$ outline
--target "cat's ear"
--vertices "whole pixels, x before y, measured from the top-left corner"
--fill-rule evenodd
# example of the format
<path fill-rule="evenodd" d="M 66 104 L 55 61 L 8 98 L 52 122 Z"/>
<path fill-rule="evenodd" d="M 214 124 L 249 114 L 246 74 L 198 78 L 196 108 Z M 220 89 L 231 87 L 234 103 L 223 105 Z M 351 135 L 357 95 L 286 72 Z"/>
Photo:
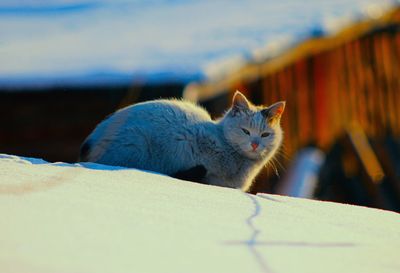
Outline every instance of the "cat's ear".
<path fill-rule="evenodd" d="M 233 97 L 232 104 L 232 109 L 234 109 L 236 111 L 245 110 L 249 109 L 250 105 L 249 101 L 247 99 L 241 92 L 237 91 L 236 91 Z"/>
<path fill-rule="evenodd" d="M 261 112 L 263 116 L 264 116 L 268 123 L 272 125 L 276 124 L 280 120 L 281 116 L 284 111 L 286 102 L 285 101 L 282 101 L 275 103 L 270 106 L 267 108 L 262 110 Z"/>

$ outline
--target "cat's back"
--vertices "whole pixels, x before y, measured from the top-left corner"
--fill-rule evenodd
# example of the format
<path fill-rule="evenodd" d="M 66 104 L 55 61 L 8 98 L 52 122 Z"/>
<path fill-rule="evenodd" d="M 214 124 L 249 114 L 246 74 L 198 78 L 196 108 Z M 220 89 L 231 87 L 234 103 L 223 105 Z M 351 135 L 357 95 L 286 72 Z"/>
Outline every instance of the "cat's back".
<path fill-rule="evenodd" d="M 187 101 L 175 99 L 162 99 L 144 102 L 131 105 L 121 109 L 112 114 L 100 123 L 91 134 L 90 138 L 96 140 L 108 135 L 109 136 L 114 136 L 118 135 L 124 131 L 129 130 L 133 127 L 148 128 L 152 130 L 165 130 L 172 127 L 190 126 L 198 123 L 211 121 L 210 116 L 206 110 L 199 106 Z"/>
<path fill-rule="evenodd" d="M 141 103 L 128 107 L 126 110 L 130 111 L 132 115 L 143 115 L 143 119 L 150 121 L 163 121 L 167 122 L 172 123 L 179 121 L 184 121 L 190 123 L 195 123 L 207 121 L 211 120 L 210 116 L 206 110 L 199 106 L 193 103 L 187 101 L 174 99 L 168 100 L 164 99 L 162 100 L 158 100 Z"/>
<path fill-rule="evenodd" d="M 169 100 L 163 99 L 135 104 L 124 108 L 116 112 L 100 123 L 84 142 L 81 151 L 81 160 L 90 161 L 113 165 L 128 165 L 134 167 L 146 167 L 143 165 L 154 165 L 162 164 L 163 158 L 155 154 L 176 154 L 179 149 L 189 148 L 180 145 L 187 145 L 190 140 L 195 138 L 197 132 L 198 124 L 208 123 L 212 123 L 211 117 L 205 109 L 190 102 L 173 99 Z M 151 161 L 157 161 L 157 163 L 149 162 L 149 156 L 152 156 Z M 173 142 L 178 140 L 178 144 Z M 133 165 L 132 160 L 136 162 Z M 143 166 L 138 164 L 142 162 Z M 159 171 L 158 167 L 155 171 Z"/>

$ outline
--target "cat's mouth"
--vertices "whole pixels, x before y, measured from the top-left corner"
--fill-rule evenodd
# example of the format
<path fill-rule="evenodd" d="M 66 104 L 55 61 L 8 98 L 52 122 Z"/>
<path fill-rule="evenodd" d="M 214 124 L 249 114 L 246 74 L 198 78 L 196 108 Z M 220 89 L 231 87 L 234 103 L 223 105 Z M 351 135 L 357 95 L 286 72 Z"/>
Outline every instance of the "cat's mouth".
<path fill-rule="evenodd" d="M 260 159 L 261 157 L 261 152 L 257 149 L 253 150 L 255 149 L 251 149 L 247 151 L 246 150 L 246 154 L 249 158 L 254 159 Z"/>

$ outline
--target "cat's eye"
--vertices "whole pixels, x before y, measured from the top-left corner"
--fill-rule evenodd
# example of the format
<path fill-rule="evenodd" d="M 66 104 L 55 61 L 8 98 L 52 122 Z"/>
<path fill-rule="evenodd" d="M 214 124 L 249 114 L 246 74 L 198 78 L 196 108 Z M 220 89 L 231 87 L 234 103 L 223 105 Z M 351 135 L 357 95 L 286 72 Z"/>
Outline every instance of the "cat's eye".
<path fill-rule="evenodd" d="M 244 133 L 248 135 L 250 135 L 250 133 L 247 129 L 241 128 Z"/>
<path fill-rule="evenodd" d="M 265 132 L 261 134 L 261 137 L 264 137 L 262 138 L 270 136 L 272 134 L 268 132 Z"/>

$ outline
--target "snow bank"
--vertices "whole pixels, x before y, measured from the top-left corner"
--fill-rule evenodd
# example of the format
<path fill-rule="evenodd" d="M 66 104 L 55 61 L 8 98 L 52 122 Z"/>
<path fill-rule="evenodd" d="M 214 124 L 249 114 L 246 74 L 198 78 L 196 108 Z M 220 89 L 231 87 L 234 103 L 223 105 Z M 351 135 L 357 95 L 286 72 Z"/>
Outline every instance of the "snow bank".
<path fill-rule="evenodd" d="M 42 273 L 65 272 L 273 272 L 313 273 L 328 272 L 398 272 L 400 268 L 398 253 L 400 246 L 400 216 L 392 212 L 347 205 L 270 195 L 250 195 L 237 190 L 197 184 L 132 169 L 117 168 L 96 164 L 71 165 L 64 163 L 47 163 L 41 160 L 2 155 L 0 159 L 0 269 L 1 273 L 16 272 Z"/>
<path fill-rule="evenodd" d="M 27 0 L 23 1 L 4 0 L 0 2 L 0 86 L 13 86 L 18 85 L 29 86 L 59 84 L 102 84 L 142 82 L 159 82 L 175 80 L 186 82 L 216 76 L 242 65 L 248 58 L 257 60 L 271 57 L 292 44 L 316 34 L 320 35 L 333 32 L 344 25 L 364 17 L 378 16 L 388 7 L 399 3 L 399 0 L 347 0 L 323 1 L 317 0 L 301 1 L 293 0 L 277 1 L 273 0 L 237 1 L 167 1 L 163 0 L 143 1 L 109 0 Z"/>

